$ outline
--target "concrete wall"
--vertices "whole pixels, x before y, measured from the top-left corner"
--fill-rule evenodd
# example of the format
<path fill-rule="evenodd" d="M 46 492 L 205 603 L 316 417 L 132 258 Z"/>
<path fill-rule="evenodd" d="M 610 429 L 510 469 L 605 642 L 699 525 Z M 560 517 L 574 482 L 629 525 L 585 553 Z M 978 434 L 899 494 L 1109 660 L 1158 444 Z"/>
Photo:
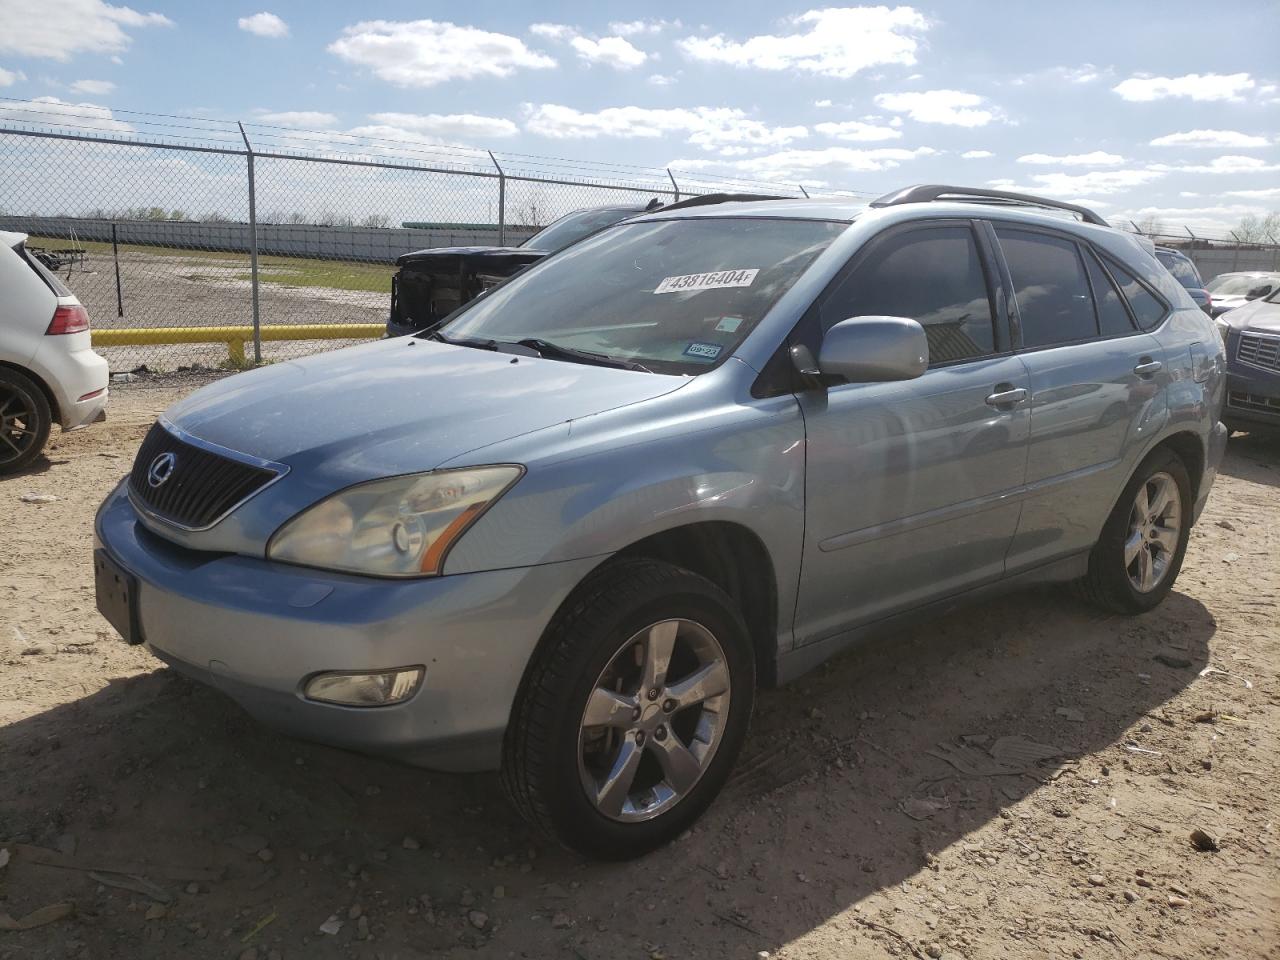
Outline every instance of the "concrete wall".
<path fill-rule="evenodd" d="M 259 224 L 258 231 L 259 254 L 353 261 L 392 262 L 403 253 L 432 247 L 473 245 L 492 246 L 499 244 L 497 228 L 378 229 L 374 228 L 281 224 Z M 115 221 L 118 243 L 185 249 L 248 252 L 250 243 L 248 224 L 169 221 Z M 75 218 L 0 216 L 0 229 L 40 236 L 83 241 L 111 241 L 113 221 Z M 531 234 L 527 227 L 506 230 L 506 243 L 514 246 Z"/>

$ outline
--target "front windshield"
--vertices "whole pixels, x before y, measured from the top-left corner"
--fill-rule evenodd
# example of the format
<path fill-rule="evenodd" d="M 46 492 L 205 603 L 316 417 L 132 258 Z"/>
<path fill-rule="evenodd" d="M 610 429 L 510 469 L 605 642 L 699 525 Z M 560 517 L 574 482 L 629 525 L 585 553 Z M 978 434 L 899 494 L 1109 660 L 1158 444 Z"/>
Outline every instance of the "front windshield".
<path fill-rule="evenodd" d="M 472 304 L 441 330 L 448 338 L 508 342 L 536 338 L 563 347 L 639 363 L 655 373 L 700 374 L 728 357 L 776 302 L 848 224 L 823 221 L 729 217 L 622 223 L 547 259 Z"/>
<path fill-rule="evenodd" d="M 633 208 L 600 208 L 580 211 L 566 215 L 533 235 L 521 244 L 522 248 L 549 253 L 557 251 L 581 239 L 631 216 L 637 215 L 643 211 Z"/>
<path fill-rule="evenodd" d="M 1219 276 L 1210 282 L 1206 288 L 1211 293 L 1223 296 L 1242 296 L 1257 287 L 1266 287 L 1273 290 L 1276 285 L 1276 278 L 1264 276 Z"/>

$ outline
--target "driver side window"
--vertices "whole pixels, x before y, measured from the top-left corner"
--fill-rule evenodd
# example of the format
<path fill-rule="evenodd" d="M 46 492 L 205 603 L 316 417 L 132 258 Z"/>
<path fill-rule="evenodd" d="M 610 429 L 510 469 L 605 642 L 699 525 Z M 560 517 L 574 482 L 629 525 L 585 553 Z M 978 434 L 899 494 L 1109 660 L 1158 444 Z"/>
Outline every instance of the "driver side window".
<path fill-rule="evenodd" d="M 995 355 L 994 316 L 983 266 L 972 230 L 968 224 L 930 226 L 899 231 L 877 239 L 859 257 L 853 270 L 829 293 L 819 310 L 823 330 L 838 322 L 856 316 L 885 315 L 911 318 L 923 325 L 929 345 L 930 367 Z"/>

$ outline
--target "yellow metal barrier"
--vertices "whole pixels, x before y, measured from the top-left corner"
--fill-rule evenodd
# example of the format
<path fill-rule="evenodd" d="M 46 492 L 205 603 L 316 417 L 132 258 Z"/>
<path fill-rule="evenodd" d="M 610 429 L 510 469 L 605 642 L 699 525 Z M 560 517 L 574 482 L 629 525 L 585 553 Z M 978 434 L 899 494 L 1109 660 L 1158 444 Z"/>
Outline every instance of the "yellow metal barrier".
<path fill-rule="evenodd" d="M 244 345 L 253 340 L 253 328 L 249 326 L 211 326 L 207 327 L 98 328 L 92 329 L 92 342 L 94 346 L 154 345 L 188 343 L 223 343 L 227 344 L 229 361 L 237 366 L 245 363 Z M 385 332 L 385 325 L 376 323 L 344 323 L 340 324 L 281 324 L 265 325 L 260 328 L 261 341 L 332 339 L 367 339 L 381 337 Z"/>

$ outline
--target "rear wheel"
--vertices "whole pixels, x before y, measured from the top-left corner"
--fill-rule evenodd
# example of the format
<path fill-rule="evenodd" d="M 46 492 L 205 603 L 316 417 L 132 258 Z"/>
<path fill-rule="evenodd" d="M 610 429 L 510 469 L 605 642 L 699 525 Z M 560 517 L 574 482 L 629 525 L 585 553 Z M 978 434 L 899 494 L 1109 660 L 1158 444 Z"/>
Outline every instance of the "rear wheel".
<path fill-rule="evenodd" d="M 1157 606 L 1172 589 L 1185 553 L 1191 521 L 1192 501 L 1190 479 L 1181 458 L 1164 448 L 1150 455 L 1139 467 L 1114 508 L 1090 556 L 1089 571 L 1081 583 L 1082 594 L 1093 603 L 1112 612 L 1133 614 L 1145 612 Z"/>
<path fill-rule="evenodd" d="M 754 696 L 754 661 L 744 623 L 732 600 L 707 579 L 669 564 L 644 559 L 613 563 L 589 579 L 555 619 L 530 669 L 511 720 L 504 747 L 503 781 L 509 796 L 525 818 L 583 854 L 610 859 L 632 858 L 668 842 L 692 824 L 719 793 L 744 739 Z"/>
<path fill-rule="evenodd" d="M 40 453 L 48 439 L 52 420 L 51 411 L 44 393 L 33 380 L 16 370 L 0 367 L 0 474 L 16 472 L 28 466 Z"/>

